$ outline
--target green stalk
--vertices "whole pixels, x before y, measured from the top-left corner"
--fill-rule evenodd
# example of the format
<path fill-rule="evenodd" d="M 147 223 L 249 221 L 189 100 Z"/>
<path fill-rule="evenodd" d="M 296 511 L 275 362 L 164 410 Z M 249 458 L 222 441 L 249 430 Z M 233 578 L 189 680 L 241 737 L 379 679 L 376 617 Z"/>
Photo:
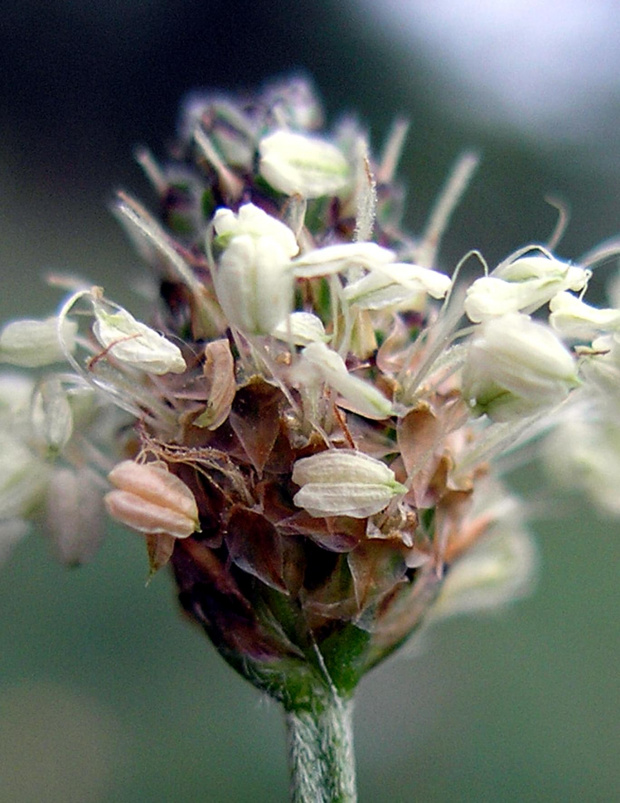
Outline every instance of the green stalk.
<path fill-rule="evenodd" d="M 286 717 L 291 779 L 291 803 L 356 803 L 355 766 L 352 723 L 353 700 L 344 700 L 332 693 L 313 699 L 311 707 L 288 711 Z"/>

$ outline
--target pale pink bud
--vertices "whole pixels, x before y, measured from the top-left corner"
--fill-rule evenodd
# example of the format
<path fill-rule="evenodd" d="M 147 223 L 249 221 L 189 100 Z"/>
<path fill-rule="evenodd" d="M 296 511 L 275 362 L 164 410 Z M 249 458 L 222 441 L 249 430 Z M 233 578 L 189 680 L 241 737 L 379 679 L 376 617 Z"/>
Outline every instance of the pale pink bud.
<path fill-rule="evenodd" d="M 192 492 L 179 478 L 169 472 L 163 465 L 141 464 L 128 460 L 117 465 L 108 475 L 108 479 L 118 489 L 108 493 L 104 499 L 109 515 L 133 529 L 146 533 L 165 533 L 180 538 L 188 537 L 199 528 L 198 508 Z"/>

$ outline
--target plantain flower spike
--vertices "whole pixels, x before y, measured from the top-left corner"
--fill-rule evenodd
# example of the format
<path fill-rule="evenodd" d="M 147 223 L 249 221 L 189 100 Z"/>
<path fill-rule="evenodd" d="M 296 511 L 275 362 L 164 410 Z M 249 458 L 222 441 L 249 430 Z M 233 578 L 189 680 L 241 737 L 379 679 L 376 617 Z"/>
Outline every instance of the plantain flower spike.
<path fill-rule="evenodd" d="M 180 603 L 233 667 L 292 711 L 310 707 L 317 690 L 349 699 L 362 676 L 445 611 L 494 606 L 524 594 L 535 560 L 518 501 L 503 487 L 498 458 L 517 445 L 596 408 L 598 417 L 580 431 L 574 459 L 587 452 L 581 475 L 587 487 L 599 486 L 595 451 L 605 442 L 605 466 L 616 476 L 620 395 L 619 314 L 614 305 L 598 310 L 583 300 L 592 264 L 573 265 L 540 246 L 527 244 L 468 287 L 458 270 L 439 261 L 441 236 L 474 168 L 471 154 L 460 159 L 441 196 L 427 233 L 415 239 L 401 230 L 402 191 L 395 174 L 406 127 L 400 121 L 377 159 L 363 128 L 349 120 L 332 130 L 323 127 L 320 105 L 311 83 L 295 78 L 266 86 L 251 98 L 194 95 L 184 109 L 177 144 L 162 160 L 142 149 L 139 160 L 154 188 L 145 205 L 122 193 L 116 212 L 153 270 L 151 318 L 144 324 L 97 289 L 80 285 L 49 320 L 12 322 L 0 333 L 0 361 L 31 370 L 32 374 L 0 374 L 0 555 L 5 556 L 34 521 L 47 520 L 58 557 L 71 564 L 89 559 L 99 543 L 101 510 L 144 538 L 151 574 L 168 565 L 174 574 Z"/>

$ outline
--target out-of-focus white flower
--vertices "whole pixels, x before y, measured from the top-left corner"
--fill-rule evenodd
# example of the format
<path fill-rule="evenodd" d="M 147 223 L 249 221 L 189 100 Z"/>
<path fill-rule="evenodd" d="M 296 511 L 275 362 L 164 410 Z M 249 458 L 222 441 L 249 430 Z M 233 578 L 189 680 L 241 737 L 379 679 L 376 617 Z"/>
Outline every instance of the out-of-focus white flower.
<path fill-rule="evenodd" d="M 0 426 L 8 429 L 14 434 L 17 429 L 21 429 L 23 423 L 30 420 L 30 407 L 35 383 L 32 377 L 21 373 L 4 372 L 0 374 Z"/>
<path fill-rule="evenodd" d="M 589 386 L 617 401 L 620 400 L 620 333 L 603 334 L 592 341 L 591 348 L 582 350 L 580 367 L 582 375 Z"/>
<path fill-rule="evenodd" d="M 389 417 L 393 412 L 392 403 L 373 385 L 349 373 L 344 360 L 324 343 L 316 342 L 307 346 L 302 353 L 302 361 L 311 367 L 315 376 L 335 390 L 350 403 L 355 410 L 364 416 L 375 419 L 383 419 Z"/>
<path fill-rule="evenodd" d="M 520 526 L 513 528 L 500 522 L 468 552 L 451 566 L 437 601 L 431 612 L 431 620 L 459 614 L 469 614 L 485 610 L 494 610 L 527 594 L 531 588 L 537 557 L 532 537 Z"/>
<path fill-rule="evenodd" d="M 30 320 L 26 319 L 13 321 L 5 326 L 0 334 L 0 361 L 23 367 L 40 367 L 65 360 L 65 353 L 59 337 L 58 317 L 51 317 L 44 320 Z M 73 352 L 75 345 L 75 336 L 78 328 L 75 322 L 64 320 L 60 332 L 66 351 Z"/>
<path fill-rule="evenodd" d="M 620 331 L 620 310 L 611 308 L 599 309 L 588 304 L 568 292 L 564 291 L 553 297 L 550 302 L 550 311 L 549 322 L 554 329 L 567 337 L 583 339 L 590 339 L 600 332 Z"/>
<path fill-rule="evenodd" d="M 241 207 L 237 216 L 229 209 L 218 209 L 213 220 L 213 226 L 217 236 L 216 243 L 224 246 L 214 280 L 218 300 L 230 323 L 247 334 L 268 335 L 291 312 L 293 301 L 293 276 L 289 259 L 299 250 L 294 234 L 287 226 L 252 204 L 247 204 Z"/>
<path fill-rule="evenodd" d="M 471 321 L 480 322 L 510 313 L 519 312 L 531 313 L 546 303 L 559 292 L 566 290 L 580 290 L 585 287 L 591 274 L 589 270 L 567 264 L 556 259 L 543 256 L 525 256 L 506 264 L 500 265 L 491 275 L 477 279 L 467 290 L 464 305 L 465 311 Z"/>
<path fill-rule="evenodd" d="M 51 469 L 39 456 L 33 453 L 20 439 L 3 430 L 0 434 L 0 520 L 16 518 L 27 518 L 41 501 L 45 493 Z"/>
<path fill-rule="evenodd" d="M 576 405 L 569 415 L 564 416 L 545 442 L 543 454 L 549 473 L 562 485 L 569 489 L 577 487 L 586 492 L 595 503 L 612 515 L 620 516 L 620 495 L 618 491 L 618 477 L 620 473 L 620 420 L 617 407 L 613 404 L 593 405 Z"/>
<path fill-rule="evenodd" d="M 166 469 L 163 465 L 141 464 L 128 460 L 120 463 L 109 473 L 108 478 L 117 489 L 108 493 L 104 500 L 108 513 L 114 518 L 133 529 L 148 534 L 163 533 L 178 538 L 186 538 L 199 529 L 199 519 L 197 505 L 193 494 L 185 483 Z"/>
<path fill-rule="evenodd" d="M 343 515 L 355 518 L 365 518 L 385 509 L 394 496 L 406 493 L 406 488 L 396 481 L 393 471 L 382 462 L 363 453 L 351 450 L 329 450 L 298 460 L 294 466 L 292 477 L 294 483 L 302 487 L 292 499 L 296 505 L 305 509 L 314 517 Z"/>
<path fill-rule="evenodd" d="M 462 376 L 462 393 L 465 400 L 478 415 L 485 413 L 493 420 L 504 421 L 522 418 L 562 402 L 570 390 L 579 384 L 573 357 L 550 328 L 543 324 L 534 322 L 526 315 L 514 313 L 483 323 L 470 342 Z"/>
<path fill-rule="evenodd" d="M 21 519 L 14 519 L 0 520 L 0 566 L 4 563 L 10 555 L 13 549 L 27 534 L 30 528 L 28 523 Z"/>
<path fill-rule="evenodd" d="M 79 469 L 59 467 L 52 472 L 47 491 L 46 508 L 46 525 L 54 550 L 60 562 L 66 565 L 80 565 L 90 560 L 98 549 L 104 536 L 102 483 L 92 471 L 84 466 Z"/>
<path fill-rule="evenodd" d="M 73 415 L 68 396 L 58 379 L 52 377 L 40 383 L 34 395 L 32 409 L 32 423 L 36 434 L 47 446 L 51 453 L 59 453 L 68 442 L 73 432 Z"/>
<path fill-rule="evenodd" d="M 93 332 L 98 341 L 118 362 L 154 375 L 163 375 L 167 373 L 183 373 L 187 367 L 179 348 L 153 329 L 135 319 L 129 312 L 118 306 L 114 312 L 108 311 L 105 304 L 93 297 L 93 307 L 95 319 L 93 326 Z"/>
<path fill-rule="evenodd" d="M 284 130 L 278 130 L 259 141 L 259 172 L 273 188 L 288 195 L 300 195 L 308 199 L 335 194 L 346 187 L 350 178 L 350 171 L 348 162 L 341 150 L 334 144 L 325 140 Z"/>

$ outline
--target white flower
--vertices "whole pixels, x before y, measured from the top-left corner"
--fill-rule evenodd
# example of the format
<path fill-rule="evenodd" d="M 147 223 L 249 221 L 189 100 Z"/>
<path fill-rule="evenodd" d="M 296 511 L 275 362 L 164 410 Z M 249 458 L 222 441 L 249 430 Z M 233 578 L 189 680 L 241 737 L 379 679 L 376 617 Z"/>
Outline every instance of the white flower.
<path fill-rule="evenodd" d="M 549 322 L 553 328 L 564 336 L 585 339 L 590 339 L 599 332 L 620 331 L 620 310 L 611 308 L 599 309 L 587 304 L 569 292 L 562 292 L 551 298 Z"/>
<path fill-rule="evenodd" d="M 618 477 L 620 473 L 620 424 L 616 408 L 612 404 L 600 411 L 593 405 L 579 405 L 565 417 L 544 444 L 544 456 L 546 465 L 550 472 L 560 483 L 568 488 L 581 487 L 601 508 L 615 516 L 620 515 L 620 495 L 618 491 Z"/>
<path fill-rule="evenodd" d="M 272 330 L 272 335 L 278 339 L 286 342 L 290 339 L 294 345 L 302 346 L 306 346 L 314 342 L 329 342 L 330 336 L 326 334 L 323 322 L 314 314 L 300 311 L 292 313 Z"/>
<path fill-rule="evenodd" d="M 407 263 L 391 263 L 372 270 L 364 277 L 346 286 L 343 293 L 348 302 L 365 309 L 380 309 L 409 302 L 427 294 L 435 298 L 443 298 L 452 284 L 449 277 L 434 270 Z"/>
<path fill-rule="evenodd" d="M 593 387 L 600 392 L 613 398 L 617 401 L 620 399 L 620 333 L 612 333 L 603 335 L 594 339 L 590 350 L 584 350 L 581 363 L 581 371 L 589 387 Z"/>
<path fill-rule="evenodd" d="M 95 320 L 93 327 L 93 333 L 104 349 L 119 362 L 157 376 L 169 373 L 183 373 L 187 367 L 179 348 L 157 332 L 137 320 L 123 308 L 117 307 L 115 312 L 109 312 L 105 304 L 93 297 L 93 305 Z"/>
<path fill-rule="evenodd" d="M 58 317 L 51 317 L 45 320 L 17 320 L 6 325 L 0 334 L 0 361 L 24 367 L 39 367 L 65 360 L 65 353 L 59 338 Z M 64 320 L 60 332 L 65 347 L 70 353 L 75 349 L 75 336 L 78 328 L 75 322 Z"/>
<path fill-rule="evenodd" d="M 373 419 L 384 419 L 393 414 L 393 407 L 390 401 L 373 385 L 356 376 L 350 374 L 343 359 L 323 342 L 315 342 L 307 346 L 302 353 L 302 360 L 309 365 L 322 381 L 338 392 L 354 409 L 362 415 Z"/>
<path fill-rule="evenodd" d="M 47 446 L 51 453 L 57 453 L 61 451 L 70 439 L 73 432 L 73 414 L 68 396 L 58 379 L 51 377 L 40 383 L 33 397 L 32 414 L 32 421 L 35 433 Z"/>
<path fill-rule="evenodd" d="M 479 278 L 468 288 L 464 304 L 465 311 L 471 321 L 480 322 L 514 312 L 522 312 L 531 313 L 546 303 L 559 292 L 570 289 L 578 291 L 584 288 L 590 276 L 590 271 L 544 256 L 526 256 L 509 263 L 500 265 L 490 276 Z"/>
<path fill-rule="evenodd" d="M 296 258 L 292 264 L 294 274 L 296 278 L 307 279 L 339 273 L 354 268 L 363 268 L 369 270 L 394 262 L 396 256 L 394 252 L 372 242 L 353 242 L 333 245 L 315 249 Z"/>
<path fill-rule="evenodd" d="M 0 432 L 0 520 L 6 519 L 27 518 L 37 507 L 44 497 L 50 474 L 50 468 L 39 456 L 35 454 L 18 438 L 7 432 Z"/>
<path fill-rule="evenodd" d="M 348 185 L 350 170 L 346 158 L 337 146 L 325 140 L 283 130 L 279 130 L 262 139 L 259 144 L 260 159 L 259 164 L 259 172 L 273 188 L 288 195 L 300 195 L 308 199 L 335 194 Z"/>
<path fill-rule="evenodd" d="M 214 279 L 218 301 L 230 323 L 247 334 L 268 335 L 291 311 L 293 303 L 293 276 L 290 265 L 290 258 L 299 250 L 293 233 L 287 226 L 252 204 L 247 204 L 241 207 L 237 216 L 230 209 L 219 209 L 214 216 L 213 224 L 217 237 L 216 242 L 225 246 Z"/>
<path fill-rule="evenodd" d="M 293 469 L 292 481 L 301 487 L 294 497 L 294 503 L 316 517 L 343 515 L 355 518 L 365 518 L 385 509 L 394 496 L 406 493 L 406 488 L 396 481 L 393 471 L 382 462 L 363 453 L 352 450 L 328 450 L 296 462 Z"/>
<path fill-rule="evenodd" d="M 218 238 L 218 244 L 226 247 L 232 238 L 241 235 L 249 235 L 256 238 L 268 237 L 277 243 L 288 259 L 292 257 L 298 252 L 298 245 L 293 232 L 288 226 L 250 202 L 241 206 L 236 214 L 232 210 L 223 207 L 216 210 L 213 220 L 213 226 Z"/>
<path fill-rule="evenodd" d="M 549 327 L 533 321 L 526 315 L 514 313 L 483 323 L 470 342 L 462 377 L 462 395 L 478 416 L 485 413 L 493 420 L 504 421 L 529 415 L 561 402 L 578 383 L 573 357 Z"/>

